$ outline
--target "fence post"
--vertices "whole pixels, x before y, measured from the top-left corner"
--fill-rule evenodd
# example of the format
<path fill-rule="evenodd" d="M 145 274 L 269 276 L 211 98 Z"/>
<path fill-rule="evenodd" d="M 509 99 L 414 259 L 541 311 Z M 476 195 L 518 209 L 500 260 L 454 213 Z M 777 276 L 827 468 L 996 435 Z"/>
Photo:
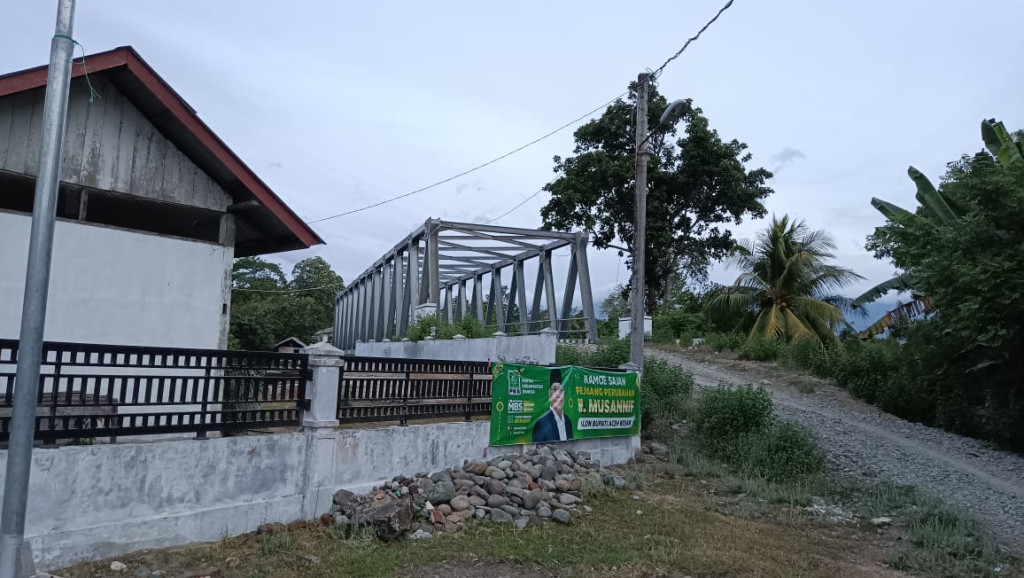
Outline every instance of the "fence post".
<path fill-rule="evenodd" d="M 306 398 L 308 405 L 303 411 L 301 423 L 304 429 L 331 428 L 339 426 L 338 408 L 339 381 L 343 355 L 342 351 L 325 342 L 318 342 L 313 345 L 303 348 L 300 352 L 309 356 L 309 367 L 311 376 L 306 385 Z"/>

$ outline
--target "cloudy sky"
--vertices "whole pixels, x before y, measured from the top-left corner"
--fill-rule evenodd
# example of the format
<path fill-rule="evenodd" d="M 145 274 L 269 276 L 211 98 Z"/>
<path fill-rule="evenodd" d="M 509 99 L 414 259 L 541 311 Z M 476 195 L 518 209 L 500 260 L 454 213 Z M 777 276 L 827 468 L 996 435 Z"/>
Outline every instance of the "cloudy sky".
<path fill-rule="evenodd" d="M 643 3 L 642 22 L 634 23 L 634 9 L 622 1 L 389 3 L 178 0 L 174 2 L 104 0 L 78 3 L 74 35 L 90 53 L 130 44 L 197 110 L 202 118 L 302 217 L 313 220 L 376 202 L 445 178 L 513 150 L 622 93 L 638 72 L 658 66 L 721 7 L 721 0 L 658 1 Z M 1024 128 L 1024 111 L 1017 102 L 1024 89 L 1024 70 L 1012 63 L 1014 24 L 1024 21 L 1024 1 L 925 0 L 840 2 L 736 0 L 732 8 L 660 77 L 659 90 L 670 99 L 692 97 L 723 136 L 748 142 L 756 164 L 776 171 L 769 211 L 797 216 L 836 235 L 839 260 L 868 278 L 848 291 L 852 295 L 893 273 L 863 250 L 864 239 L 883 219 L 868 205 L 872 195 L 913 207 L 913 187 L 905 172 L 910 163 L 937 180 L 947 162 L 982 147 L 978 122 L 991 116 L 1004 120 L 1011 129 Z M 315 225 L 328 245 L 279 257 L 287 263 L 315 253 L 323 256 L 347 279 L 351 279 L 427 217 L 483 222 L 506 212 L 553 178 L 551 157 L 572 152 L 571 128 L 480 171 L 402 201 Z M 7 0 L 0 21 L 0 71 L 11 71 L 47 63 L 57 1 Z M 591 252 L 592 274 L 597 299 L 628 275 L 615 252 Z M 544 192 L 498 222 L 507 226 L 538 227 Z M 749 237 L 761 223 L 749 221 L 736 229 L 739 237 Z M 736 272 L 717 267 L 712 278 L 730 283 Z"/>

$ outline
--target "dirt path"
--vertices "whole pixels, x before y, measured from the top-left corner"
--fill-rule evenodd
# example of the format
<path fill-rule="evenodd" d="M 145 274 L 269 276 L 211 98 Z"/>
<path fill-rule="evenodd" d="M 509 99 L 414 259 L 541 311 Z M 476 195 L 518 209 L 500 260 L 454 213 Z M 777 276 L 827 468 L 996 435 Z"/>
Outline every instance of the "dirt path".
<path fill-rule="evenodd" d="M 830 464 L 842 474 L 915 485 L 965 509 L 989 524 L 1005 543 L 1019 553 L 1024 553 L 1024 457 L 997 450 L 982 442 L 902 420 L 852 398 L 843 390 L 820 380 L 815 393 L 800 393 L 790 385 L 794 381 L 812 379 L 783 372 L 769 365 L 698 358 L 688 353 L 653 350 L 650 354 L 683 367 L 692 372 L 698 388 L 727 384 L 731 385 L 754 384 L 763 386 L 772 393 L 777 414 L 784 419 L 809 427 L 818 437 L 828 453 Z"/>

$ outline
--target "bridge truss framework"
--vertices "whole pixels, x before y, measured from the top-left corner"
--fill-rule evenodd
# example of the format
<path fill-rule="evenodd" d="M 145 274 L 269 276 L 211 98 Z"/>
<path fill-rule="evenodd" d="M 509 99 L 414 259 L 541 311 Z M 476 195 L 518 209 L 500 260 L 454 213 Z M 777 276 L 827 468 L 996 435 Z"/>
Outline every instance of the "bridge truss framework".
<path fill-rule="evenodd" d="M 587 256 L 588 233 L 544 231 L 428 219 L 345 288 L 336 298 L 334 345 L 344 350 L 354 349 L 357 341 L 370 342 L 406 338 L 410 326 L 419 316 L 435 312 L 452 325 L 472 315 L 491 332 L 527 334 L 548 330 L 557 331 L 562 339 L 581 332 L 592 342 L 597 340 L 597 329 Z M 554 251 L 568 247 L 570 260 L 567 275 L 557 284 L 553 263 Z M 528 297 L 527 264 L 537 269 L 532 291 Z M 582 311 L 572 315 L 577 285 L 580 292 Z M 503 278 L 509 280 L 507 298 L 504 294 Z"/>

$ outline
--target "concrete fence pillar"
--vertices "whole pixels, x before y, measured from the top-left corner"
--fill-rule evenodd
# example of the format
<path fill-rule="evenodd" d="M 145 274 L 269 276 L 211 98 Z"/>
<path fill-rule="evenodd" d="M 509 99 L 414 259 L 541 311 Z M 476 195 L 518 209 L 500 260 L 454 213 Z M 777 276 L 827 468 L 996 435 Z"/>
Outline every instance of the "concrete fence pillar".
<path fill-rule="evenodd" d="M 303 412 L 301 424 L 304 429 L 333 428 L 339 425 L 337 417 L 340 373 L 341 371 L 343 351 L 325 342 L 318 342 L 313 345 L 302 349 L 301 353 L 309 355 L 309 367 L 311 371 L 311 378 L 306 385 L 306 398 L 309 402 L 309 409 Z"/>

